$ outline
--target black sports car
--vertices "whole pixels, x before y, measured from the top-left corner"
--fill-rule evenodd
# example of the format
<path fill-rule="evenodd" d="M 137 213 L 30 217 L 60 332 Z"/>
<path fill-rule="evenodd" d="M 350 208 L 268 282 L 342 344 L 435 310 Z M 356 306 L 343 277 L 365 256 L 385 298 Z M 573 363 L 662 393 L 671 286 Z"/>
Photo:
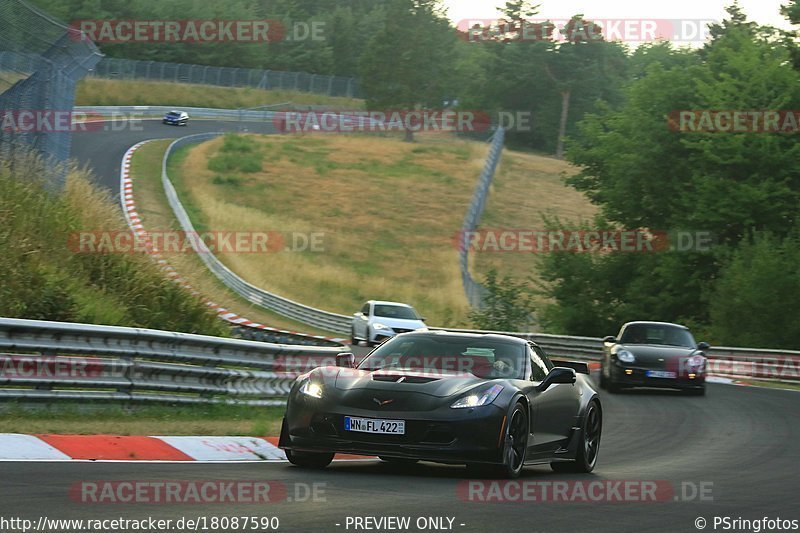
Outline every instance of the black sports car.
<path fill-rule="evenodd" d="M 704 395 L 707 361 L 703 350 L 709 350 L 709 345 L 704 342 L 696 343 L 688 327 L 671 323 L 638 321 L 624 324 L 617 337 L 609 336 L 604 339 L 604 351 L 601 367 L 600 387 L 614 393 L 625 387 L 646 387 L 675 388 L 684 390 L 691 394 Z"/>
<path fill-rule="evenodd" d="M 590 472 L 597 462 L 602 424 L 601 404 L 589 378 L 587 364 L 561 361 L 557 367 L 536 344 L 511 336 L 433 331 L 404 333 L 384 342 L 355 367 L 352 354 L 339 354 L 336 367 L 321 367 L 299 377 L 291 388 L 279 442 L 291 463 L 305 467 L 327 467 L 336 452 L 378 456 L 386 462 L 411 463 L 421 460 L 462 465 L 509 477 L 517 477 L 524 465 L 550 464 L 555 471 Z"/>

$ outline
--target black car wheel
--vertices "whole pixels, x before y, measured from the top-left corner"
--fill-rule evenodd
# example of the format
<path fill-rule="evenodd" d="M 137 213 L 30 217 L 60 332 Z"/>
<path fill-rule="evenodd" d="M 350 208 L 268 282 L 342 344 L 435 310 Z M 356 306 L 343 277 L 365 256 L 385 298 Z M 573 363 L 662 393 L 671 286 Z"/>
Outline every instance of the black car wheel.
<path fill-rule="evenodd" d="M 332 462 L 334 455 L 333 453 L 296 452 L 291 450 L 285 450 L 286 456 L 290 463 L 297 466 L 307 468 L 314 468 L 319 469 L 324 468 Z"/>
<path fill-rule="evenodd" d="M 599 405 L 595 400 L 588 405 L 584 421 L 581 438 L 574 462 L 557 462 L 551 463 L 551 467 L 554 471 L 559 472 L 590 473 L 593 470 L 596 464 L 599 452 L 600 439 L 602 430 L 602 414 Z"/>
<path fill-rule="evenodd" d="M 496 467 L 494 469 L 498 476 L 514 479 L 519 476 L 524 465 L 526 453 L 529 430 L 528 416 L 525 407 L 520 403 L 516 403 L 509 419 L 506 434 L 503 464 Z"/>
<path fill-rule="evenodd" d="M 521 403 L 517 403 L 513 410 L 506 428 L 505 440 L 506 444 L 503 454 L 503 464 L 467 463 L 467 470 L 470 477 L 487 478 L 508 478 L 513 479 L 519 476 L 524 465 L 529 431 L 528 417 L 526 409 Z"/>

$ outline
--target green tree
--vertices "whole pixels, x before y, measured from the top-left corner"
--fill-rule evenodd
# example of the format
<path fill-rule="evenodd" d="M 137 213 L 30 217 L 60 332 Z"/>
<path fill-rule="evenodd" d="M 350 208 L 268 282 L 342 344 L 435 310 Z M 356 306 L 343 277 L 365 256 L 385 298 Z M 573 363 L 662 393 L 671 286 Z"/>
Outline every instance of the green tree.
<path fill-rule="evenodd" d="M 711 302 L 712 333 L 715 339 L 721 339 L 727 345 L 773 348 L 796 349 L 798 336 L 800 336 L 800 316 L 797 312 L 797 302 L 800 295 L 800 240 L 796 233 L 784 239 L 766 233 L 756 235 L 752 242 L 744 242 L 734 253 L 729 263 L 721 270 Z"/>
<path fill-rule="evenodd" d="M 533 322 L 534 304 L 534 293 L 527 283 L 517 281 L 508 277 L 498 278 L 496 270 L 492 269 L 485 275 L 484 286 L 486 293 L 482 307 L 471 310 L 469 317 L 474 327 L 478 329 L 502 331 L 521 331 L 528 328 Z"/>
<path fill-rule="evenodd" d="M 713 253 L 673 252 L 547 258 L 542 270 L 553 305 L 544 310 L 543 321 L 565 333 L 599 333 L 613 322 L 645 318 L 682 321 L 706 327 L 721 315 L 714 282 L 738 245 L 763 231 L 784 239 L 797 224 L 797 206 L 800 201 L 800 147 L 792 135 L 769 133 L 695 133 L 679 130 L 667 120 L 679 110 L 761 110 L 796 109 L 800 101 L 798 71 L 792 67 L 789 51 L 772 30 L 758 27 L 742 18 L 733 6 L 731 18 L 713 28 L 713 39 L 699 52 L 676 51 L 666 46 L 648 47 L 632 63 L 634 79 L 626 91 L 625 104 L 617 111 L 606 105 L 580 122 L 579 133 L 568 142 L 567 158 L 582 170 L 567 180 L 600 207 L 605 224 L 628 229 L 711 231 L 719 244 Z"/>
<path fill-rule="evenodd" d="M 787 4 L 782 6 L 781 13 L 789 20 L 794 24 L 800 24 L 800 1 L 796 0 L 792 0 Z"/>
<path fill-rule="evenodd" d="M 658 229 L 692 228 L 712 231 L 725 243 L 735 243 L 752 230 L 769 230 L 784 234 L 793 226 L 800 194 L 800 170 L 795 163 L 800 153 L 800 145 L 789 135 L 758 133 L 697 133 L 674 131 L 667 127 L 669 114 L 684 110 L 762 110 L 795 109 L 800 102 L 800 76 L 791 66 L 787 50 L 773 41 L 756 36 L 748 27 L 734 26 L 715 40 L 693 64 L 666 69 L 659 63 L 648 67 L 646 76 L 631 85 L 624 108 L 587 117 L 581 125 L 580 134 L 570 146 L 569 159 L 583 169 L 568 182 L 588 194 L 609 220 L 634 228 L 643 227 Z"/>
<path fill-rule="evenodd" d="M 370 108 L 406 110 L 441 107 L 445 98 L 453 92 L 454 82 L 451 72 L 455 57 L 456 37 L 437 0 L 393 0 L 386 12 L 382 27 L 367 44 L 360 63 L 361 85 L 367 96 L 367 103 Z M 413 141 L 413 131 L 406 129 L 406 140 Z"/>
<path fill-rule="evenodd" d="M 481 61 L 489 83 L 484 84 L 475 105 L 495 110 L 525 111 L 533 115 L 533 127 L 531 131 L 508 131 L 508 144 L 563 154 L 564 139 L 576 132 L 575 126 L 585 113 L 596 110 L 597 101 L 604 101 L 615 107 L 621 103 L 623 85 L 627 79 L 627 61 L 625 48 L 619 44 L 603 41 L 601 28 L 579 15 L 574 16 L 557 41 L 554 24 L 547 22 L 535 22 L 525 19 L 536 12 L 537 7 L 525 2 L 511 2 L 501 11 L 506 31 L 501 33 L 491 28 L 473 29 L 473 34 L 482 36 L 462 45 L 483 48 L 489 52 Z"/>

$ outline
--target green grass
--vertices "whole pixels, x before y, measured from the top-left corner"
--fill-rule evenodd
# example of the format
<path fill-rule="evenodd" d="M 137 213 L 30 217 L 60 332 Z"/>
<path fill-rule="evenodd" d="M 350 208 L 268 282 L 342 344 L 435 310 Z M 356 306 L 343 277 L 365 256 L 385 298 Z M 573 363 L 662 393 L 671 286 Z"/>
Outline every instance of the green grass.
<path fill-rule="evenodd" d="M 242 405 L 153 406 L 124 407 L 119 405 L 67 404 L 29 405 L 5 404 L 0 411 L 0 433 L 49 434 L 103 434 L 126 435 L 205 435 L 278 436 L 284 407 L 253 407 Z"/>
<path fill-rule="evenodd" d="M 82 172 L 71 172 L 64 191 L 60 195 L 45 191 L 39 176 L 43 174 L 41 161 L 31 155 L 0 163 L 0 263 L 0 316 L 141 327 L 227 336 L 228 330 L 202 302 L 167 279 L 149 256 L 130 253 L 100 253 L 77 246 L 82 234 L 102 232 L 107 235 L 128 231 L 119 209 L 107 192 L 93 186 L 88 175 Z"/>
<path fill-rule="evenodd" d="M 258 286 L 312 306 L 341 313 L 355 312 L 366 299 L 386 299 L 410 302 L 435 325 L 469 326 L 466 302 L 460 280 L 457 251 L 452 240 L 459 229 L 486 156 L 487 144 L 441 136 L 419 135 L 416 143 L 405 143 L 396 138 L 361 135 L 337 136 L 333 135 L 237 136 L 214 140 L 193 148 L 169 169 L 180 196 L 194 221 L 204 227 L 222 227 L 248 231 L 255 228 L 283 231 L 320 231 L 326 235 L 325 253 L 311 254 L 286 253 L 255 257 L 251 254 L 223 254 L 219 258 L 238 274 Z M 499 227 L 539 227 L 541 213 L 555 210 L 566 217 L 590 215 L 594 210 L 585 197 L 564 185 L 560 175 L 571 167 L 556 159 L 508 151 L 492 190 L 486 220 Z M 532 273 L 531 258 L 515 254 L 498 254 L 474 259 L 477 274 L 499 261 L 499 273 L 525 279 Z M 245 155 L 260 154 L 265 162 L 260 172 L 245 172 L 237 167 L 223 172 L 208 166 L 233 152 L 236 145 L 247 146 Z"/>
<path fill-rule="evenodd" d="M 295 91 L 275 90 L 265 90 L 254 88 L 234 88 L 164 82 L 133 80 L 114 80 L 87 78 L 78 83 L 76 94 L 76 106 L 117 106 L 142 105 L 204 107 L 228 109 L 250 108 L 259 106 L 280 104 L 290 102 L 297 105 L 325 105 L 351 109 L 363 109 L 364 103 L 360 100 Z"/>
<path fill-rule="evenodd" d="M 165 258 L 187 281 L 205 297 L 240 315 L 274 328 L 338 338 L 342 335 L 310 327 L 261 308 L 239 296 L 229 289 L 210 272 L 196 255 L 189 254 L 168 254 Z M 171 140 L 152 142 L 140 148 L 133 156 L 130 172 L 134 182 L 134 195 L 138 210 L 146 230 L 151 231 L 180 230 L 179 225 L 166 199 L 161 182 L 161 162 L 165 151 Z M 245 178 L 234 175 L 214 175 L 210 180 L 215 188 L 233 191 L 251 190 L 243 186 L 250 182 Z M 204 231 L 208 229 L 208 221 L 194 205 L 184 204 L 197 230 Z M 189 155 L 190 147 L 185 147 L 174 152 L 168 168 L 171 178 L 175 175 L 175 168 L 180 167 Z M 178 194 L 183 199 L 187 193 L 182 181 L 172 179 Z"/>

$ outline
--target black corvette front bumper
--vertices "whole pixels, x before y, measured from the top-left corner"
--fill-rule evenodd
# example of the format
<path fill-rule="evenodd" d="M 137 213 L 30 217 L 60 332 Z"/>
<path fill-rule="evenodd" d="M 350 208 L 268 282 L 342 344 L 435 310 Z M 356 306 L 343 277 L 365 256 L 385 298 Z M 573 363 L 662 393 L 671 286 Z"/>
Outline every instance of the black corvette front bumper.
<path fill-rule="evenodd" d="M 283 422 L 279 444 L 281 448 L 297 451 L 328 452 L 410 458 L 448 463 L 497 463 L 501 461 L 502 435 L 504 428 L 506 410 L 493 404 L 477 408 L 454 409 L 444 407 L 429 411 L 390 411 L 337 407 L 312 398 L 299 398 L 289 404 Z M 366 433 L 345 430 L 344 416 L 405 421 L 405 435 L 393 435 Z"/>
<path fill-rule="evenodd" d="M 633 387 L 671 388 L 673 389 L 694 390 L 705 388 L 705 373 L 694 374 L 694 378 L 687 375 L 679 375 L 676 371 L 676 377 L 652 377 L 647 374 L 655 369 L 637 367 L 618 364 L 613 364 L 610 369 L 611 381 L 620 386 Z"/>

